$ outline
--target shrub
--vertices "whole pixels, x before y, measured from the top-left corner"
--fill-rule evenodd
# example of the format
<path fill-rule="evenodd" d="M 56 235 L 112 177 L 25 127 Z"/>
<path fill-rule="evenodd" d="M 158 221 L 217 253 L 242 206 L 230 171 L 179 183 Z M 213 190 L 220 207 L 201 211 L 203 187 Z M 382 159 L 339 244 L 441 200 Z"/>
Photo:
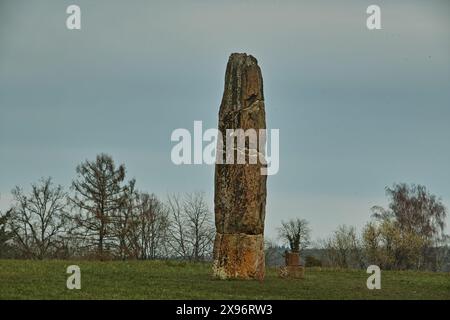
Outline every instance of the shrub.
<path fill-rule="evenodd" d="M 308 267 L 322 267 L 322 261 L 319 259 L 313 256 L 307 256 L 305 259 L 305 266 Z"/>

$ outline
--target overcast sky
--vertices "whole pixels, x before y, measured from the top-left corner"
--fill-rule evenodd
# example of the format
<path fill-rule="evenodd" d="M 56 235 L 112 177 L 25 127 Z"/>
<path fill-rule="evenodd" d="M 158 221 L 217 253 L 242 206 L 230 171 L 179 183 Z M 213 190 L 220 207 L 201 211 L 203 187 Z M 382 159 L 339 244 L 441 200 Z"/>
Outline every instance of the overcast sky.
<path fill-rule="evenodd" d="M 423 184 L 450 206 L 450 1 L 314 1 L 55 1 L 0 0 L 0 210 L 10 205 L 10 190 L 16 185 L 26 186 L 44 176 L 52 176 L 56 182 L 68 187 L 75 174 L 76 164 L 101 152 L 110 153 L 118 163 L 125 163 L 129 179 L 135 176 L 139 188 L 164 197 L 169 192 L 204 191 L 212 210 L 214 167 L 205 165 L 176 166 L 170 161 L 171 132 L 178 127 L 193 130 L 193 120 L 202 120 L 205 128 L 216 128 L 227 59 L 231 52 L 246 52 L 257 57 L 263 73 L 268 127 L 280 129 L 280 169 L 278 175 L 268 177 L 266 234 L 273 238 L 280 220 L 299 216 L 310 221 L 314 238 L 326 236 L 340 224 L 363 226 L 369 219 L 372 205 L 386 205 L 384 188 L 398 182 Z M 66 30 L 66 6 L 78 3 L 82 12 L 82 31 Z M 366 27 L 366 7 L 375 2 L 381 7 L 382 30 L 369 31 Z"/>

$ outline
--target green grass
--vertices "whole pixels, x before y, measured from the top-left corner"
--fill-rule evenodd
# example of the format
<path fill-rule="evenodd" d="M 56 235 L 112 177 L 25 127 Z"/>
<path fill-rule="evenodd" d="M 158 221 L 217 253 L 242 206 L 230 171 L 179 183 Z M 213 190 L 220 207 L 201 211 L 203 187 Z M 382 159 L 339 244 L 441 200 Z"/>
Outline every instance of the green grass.
<path fill-rule="evenodd" d="M 197 264 L 167 261 L 96 262 L 92 261 L 38 261 L 0 260 L 0 299 L 450 299 L 450 274 L 403 271 L 382 271 L 381 290 L 367 290 L 365 281 L 369 275 L 363 271 L 306 269 L 305 279 L 293 280 L 279 279 L 275 269 L 268 269 L 264 282 L 237 280 L 215 280 L 211 278 L 211 268 L 209 264 Z M 67 276 L 66 269 L 71 263 L 81 267 L 81 290 L 67 290 L 66 285 Z"/>

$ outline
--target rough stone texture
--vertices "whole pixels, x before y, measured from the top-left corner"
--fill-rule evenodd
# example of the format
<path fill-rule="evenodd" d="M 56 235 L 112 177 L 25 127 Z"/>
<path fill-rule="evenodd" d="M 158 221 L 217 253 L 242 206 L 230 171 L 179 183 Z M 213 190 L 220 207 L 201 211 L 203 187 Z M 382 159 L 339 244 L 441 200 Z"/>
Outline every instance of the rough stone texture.
<path fill-rule="evenodd" d="M 298 252 L 286 252 L 285 255 L 285 260 L 286 266 L 280 268 L 279 271 L 279 276 L 283 278 L 303 278 L 304 276 L 304 267 L 300 265 L 300 256 Z"/>
<path fill-rule="evenodd" d="M 266 196 L 266 176 L 261 174 L 261 169 L 264 165 L 258 160 L 257 164 L 248 164 L 248 154 L 265 150 L 248 150 L 248 144 L 245 151 L 246 157 L 246 164 L 226 164 L 223 153 L 224 164 L 216 164 L 215 179 L 215 213 L 216 235 L 214 247 L 214 268 L 213 272 L 216 277 L 223 278 L 264 279 L 264 227 Z M 256 59 L 250 55 L 234 53 L 230 56 L 226 71 L 224 92 L 220 108 L 218 128 L 225 140 L 226 134 L 226 129 L 266 129 L 262 74 Z M 235 159 L 237 154 L 236 147 L 234 147 Z M 216 154 L 220 158 L 220 151 Z M 226 145 L 224 141 L 224 152 Z"/>
<path fill-rule="evenodd" d="M 215 276 L 222 279 L 236 278 L 241 279 L 262 279 L 264 276 L 264 238 L 263 234 L 256 235 L 238 234 L 225 234 L 217 233 L 214 246 L 215 246 L 215 256 L 216 258 L 213 269 Z"/>
<path fill-rule="evenodd" d="M 299 266 L 300 264 L 300 257 L 299 253 L 295 252 L 287 252 L 285 255 L 286 262 L 286 266 Z"/>

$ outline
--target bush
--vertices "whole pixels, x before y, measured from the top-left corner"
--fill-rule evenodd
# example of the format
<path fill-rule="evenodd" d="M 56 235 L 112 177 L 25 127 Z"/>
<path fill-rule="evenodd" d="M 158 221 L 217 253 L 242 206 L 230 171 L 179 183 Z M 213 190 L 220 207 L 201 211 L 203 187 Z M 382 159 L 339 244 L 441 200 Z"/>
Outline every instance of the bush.
<path fill-rule="evenodd" d="M 305 259 L 305 266 L 308 267 L 322 267 L 322 261 L 319 259 L 313 256 L 307 256 Z"/>

